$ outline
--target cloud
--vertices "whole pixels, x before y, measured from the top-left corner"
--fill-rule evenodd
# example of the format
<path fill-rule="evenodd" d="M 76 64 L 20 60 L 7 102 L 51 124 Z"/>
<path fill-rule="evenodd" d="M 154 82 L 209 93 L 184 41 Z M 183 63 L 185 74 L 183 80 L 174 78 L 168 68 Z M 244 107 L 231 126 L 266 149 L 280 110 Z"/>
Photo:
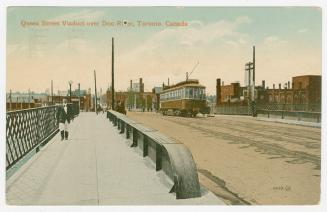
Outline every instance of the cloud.
<path fill-rule="evenodd" d="M 296 32 L 301 33 L 305 33 L 309 31 L 309 29 L 307 28 L 304 28 L 300 29 Z"/>
<path fill-rule="evenodd" d="M 183 48 L 187 48 L 212 45 L 214 43 L 219 46 L 223 45 L 226 47 L 239 47 L 247 44 L 249 39 L 247 34 L 238 32 L 237 29 L 239 25 L 244 24 L 250 23 L 251 21 L 247 16 L 241 16 L 232 21 L 221 20 L 213 23 L 205 24 L 203 22 L 196 20 L 189 22 L 189 27 L 185 28 L 180 27 L 178 28 L 167 28 L 157 33 L 152 36 L 141 45 L 131 52 L 128 56 L 133 55 L 140 55 L 140 53 L 147 51 L 153 51 L 157 49 L 166 49 L 167 46 L 171 46 Z"/>
<path fill-rule="evenodd" d="M 235 23 L 238 24 L 248 24 L 252 22 L 252 20 L 247 16 L 239 16 L 238 18 L 237 16 Z"/>
<path fill-rule="evenodd" d="M 175 83 L 185 78 L 185 72 L 191 70 L 196 61 L 200 60 L 200 65 L 191 77 L 199 78 L 200 76 L 203 81 L 212 79 L 212 73 L 223 74 L 239 68 L 242 73 L 244 67 L 242 55 L 245 49 L 252 45 L 249 38 L 249 35 L 238 30 L 239 26 L 251 23 L 249 17 L 241 16 L 232 21 L 222 20 L 206 24 L 198 20 L 190 21 L 187 28 L 180 27 L 176 28 L 167 28 L 155 33 L 141 44 L 132 50 L 120 56 L 122 62 L 118 65 L 117 69 L 126 71 L 131 79 L 136 79 L 143 76 L 143 80 L 147 85 L 146 89 L 150 89 L 153 85 L 161 85 L 162 81 L 166 81 L 167 77 L 171 77 L 171 83 Z M 212 84 L 210 90 L 213 90 L 215 84 Z M 221 63 L 217 65 L 217 61 L 221 61 Z M 222 68 L 227 65 L 229 68 Z M 237 56 L 230 56 L 237 54 Z M 236 60 L 239 62 L 232 62 Z"/>
<path fill-rule="evenodd" d="M 284 40 L 277 36 L 269 36 L 265 38 L 263 42 L 264 46 L 268 48 L 279 48 L 286 45 L 288 42 Z"/>

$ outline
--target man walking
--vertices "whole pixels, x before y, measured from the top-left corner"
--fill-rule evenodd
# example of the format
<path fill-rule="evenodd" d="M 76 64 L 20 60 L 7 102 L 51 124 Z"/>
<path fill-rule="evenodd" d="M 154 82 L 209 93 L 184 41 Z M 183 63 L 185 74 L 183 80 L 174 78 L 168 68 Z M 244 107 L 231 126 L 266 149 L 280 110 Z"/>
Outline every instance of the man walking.
<path fill-rule="evenodd" d="M 60 106 L 59 107 L 57 113 L 57 119 L 59 123 L 59 127 L 61 135 L 61 140 L 68 140 L 68 136 L 69 134 L 68 130 L 69 124 L 72 118 L 72 113 L 70 105 L 67 104 L 67 99 L 63 99 L 63 104 Z"/>

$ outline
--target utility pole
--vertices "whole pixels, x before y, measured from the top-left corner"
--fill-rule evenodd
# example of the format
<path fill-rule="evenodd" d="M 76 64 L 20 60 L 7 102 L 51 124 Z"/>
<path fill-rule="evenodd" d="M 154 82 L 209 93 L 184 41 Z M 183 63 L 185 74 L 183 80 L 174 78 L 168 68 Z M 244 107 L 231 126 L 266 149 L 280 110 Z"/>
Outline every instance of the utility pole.
<path fill-rule="evenodd" d="M 255 46 L 253 46 L 253 60 L 252 64 L 253 76 L 253 83 L 252 88 L 253 86 L 252 92 L 253 90 L 252 95 L 252 100 L 254 104 L 255 100 Z"/>
<path fill-rule="evenodd" d="M 251 86 L 251 76 L 252 64 L 253 63 L 249 62 L 245 64 L 245 71 L 249 72 L 248 73 L 248 84 L 247 82 L 248 86 L 247 87 L 248 95 L 247 102 L 248 100 L 249 115 L 251 112 L 251 108 L 250 110 L 251 106 L 252 97 Z"/>
<path fill-rule="evenodd" d="M 80 100 L 80 83 L 78 83 L 78 93 L 79 107 L 79 112 L 80 110 L 81 103 Z"/>
<path fill-rule="evenodd" d="M 111 95 L 112 101 L 111 100 L 112 104 L 112 110 L 116 109 L 115 108 L 115 98 L 114 100 L 115 96 L 114 98 L 115 93 L 114 84 L 114 39 L 112 36 L 112 87 L 111 85 L 112 89 L 111 91 L 112 97 Z"/>
<path fill-rule="evenodd" d="M 95 88 L 95 110 L 96 114 L 98 114 L 97 109 L 97 93 L 96 78 L 96 72 L 94 69 L 94 74 Z"/>
<path fill-rule="evenodd" d="M 11 112 L 12 108 L 12 90 L 10 88 L 10 93 L 9 97 L 10 101 L 10 107 L 9 108 Z"/>
<path fill-rule="evenodd" d="M 73 81 L 70 80 L 68 83 L 69 83 L 69 95 L 70 93 L 69 101 L 71 104 L 71 88 Z"/>
<path fill-rule="evenodd" d="M 28 108 L 31 108 L 30 99 L 30 89 L 28 89 L 28 106 L 29 104 Z"/>
<path fill-rule="evenodd" d="M 255 102 L 255 46 L 253 46 L 253 57 L 252 62 L 250 62 L 246 63 L 245 71 L 248 71 L 248 102 L 249 108 L 252 114 L 252 116 L 254 116 L 256 115 L 255 108 L 256 107 Z M 252 71 L 252 86 L 251 83 L 251 69 Z"/>
<path fill-rule="evenodd" d="M 51 103 L 53 106 L 53 80 L 51 80 Z"/>

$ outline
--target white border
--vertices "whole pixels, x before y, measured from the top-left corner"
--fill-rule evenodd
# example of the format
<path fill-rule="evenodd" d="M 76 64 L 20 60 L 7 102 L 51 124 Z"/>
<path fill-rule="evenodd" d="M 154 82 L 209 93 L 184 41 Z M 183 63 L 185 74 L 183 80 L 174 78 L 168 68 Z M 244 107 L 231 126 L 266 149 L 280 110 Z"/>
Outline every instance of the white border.
<path fill-rule="evenodd" d="M 321 0 L 293 1 L 278 0 L 272 1 L 248 0 L 238 1 L 234 0 L 208 1 L 210 0 L 196 1 L 192 0 L 188 1 L 184 1 L 168 0 L 157 2 L 149 0 L 136 1 L 116 0 L 107 1 L 103 0 L 58 0 L 54 1 L 46 0 L 2 0 L 0 4 L 0 30 L 1 34 L 0 45 L 1 56 L 0 67 L 0 84 L 1 88 L 0 97 L 1 102 L 0 107 L 0 115 L 1 119 L 0 126 L 0 144 L 1 150 L 0 165 L 3 169 L 0 173 L 0 211 L 56 211 L 60 210 L 87 211 L 93 210 L 100 211 L 117 211 L 133 209 L 137 211 L 151 211 L 160 209 L 162 211 L 171 210 L 175 211 L 186 210 L 189 212 L 198 210 L 215 211 L 221 210 L 228 211 L 245 211 L 243 210 L 260 211 L 265 210 L 265 212 L 282 210 L 287 211 L 327 211 L 326 188 L 326 139 L 326 115 L 325 110 L 327 101 L 326 98 L 326 91 L 327 87 L 326 82 L 326 16 L 326 1 Z M 322 17 L 323 21 L 322 28 L 323 35 L 322 36 L 322 100 L 322 126 L 321 131 L 322 135 L 321 172 L 321 198 L 320 205 L 316 206 L 226 206 L 174 206 L 161 206 L 160 208 L 152 206 L 131 206 L 127 207 L 111 206 L 90 206 L 86 207 L 80 206 L 67 206 L 45 207 L 41 206 L 19 207 L 5 205 L 5 136 L 5 116 L 6 70 L 6 61 L 5 57 L 6 53 L 6 6 L 238 6 L 315 6 L 322 7 Z"/>

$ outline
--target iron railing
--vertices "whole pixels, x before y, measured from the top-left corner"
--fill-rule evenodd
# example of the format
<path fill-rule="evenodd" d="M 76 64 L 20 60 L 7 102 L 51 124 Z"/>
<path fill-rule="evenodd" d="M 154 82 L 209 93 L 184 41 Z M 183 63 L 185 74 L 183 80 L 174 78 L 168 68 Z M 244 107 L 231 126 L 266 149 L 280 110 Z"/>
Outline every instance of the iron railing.
<path fill-rule="evenodd" d="M 248 115 L 252 114 L 248 106 L 238 105 L 224 105 L 220 106 L 216 106 L 213 108 L 213 112 L 216 114 L 234 115 Z"/>
<path fill-rule="evenodd" d="M 230 105 L 226 104 L 227 105 L 218 105 L 213 107 L 213 109 L 214 113 L 218 114 L 239 115 L 248 115 L 257 114 L 258 111 L 266 110 L 273 111 L 277 111 L 298 112 L 321 112 L 321 104 L 284 104 L 272 103 L 270 104 L 256 104 L 248 106 L 249 105 L 238 105 L 234 104 Z"/>
<path fill-rule="evenodd" d="M 321 104 L 282 104 L 273 103 L 269 104 L 257 104 L 257 110 L 261 110 L 280 111 L 288 111 L 293 112 L 297 111 L 306 112 L 321 112 Z"/>
<path fill-rule="evenodd" d="M 48 107 L 45 107 L 30 109 L 15 111 L 11 112 L 7 112 L 6 117 L 6 169 L 8 169 L 33 149 L 36 147 L 51 134 L 55 134 L 58 129 L 58 124 L 56 120 L 56 116 L 57 106 L 52 106 Z"/>
<path fill-rule="evenodd" d="M 53 137 L 58 131 L 59 124 L 58 123 L 56 117 L 58 106 L 49 106 L 47 107 L 42 107 L 30 109 L 20 110 L 8 112 L 6 114 L 6 171 L 10 168 L 15 164 L 22 158 L 32 150 L 35 149 L 38 151 L 39 146 L 45 143 Z M 79 114 L 79 109 L 78 104 L 73 104 L 72 109 L 74 117 Z"/>

